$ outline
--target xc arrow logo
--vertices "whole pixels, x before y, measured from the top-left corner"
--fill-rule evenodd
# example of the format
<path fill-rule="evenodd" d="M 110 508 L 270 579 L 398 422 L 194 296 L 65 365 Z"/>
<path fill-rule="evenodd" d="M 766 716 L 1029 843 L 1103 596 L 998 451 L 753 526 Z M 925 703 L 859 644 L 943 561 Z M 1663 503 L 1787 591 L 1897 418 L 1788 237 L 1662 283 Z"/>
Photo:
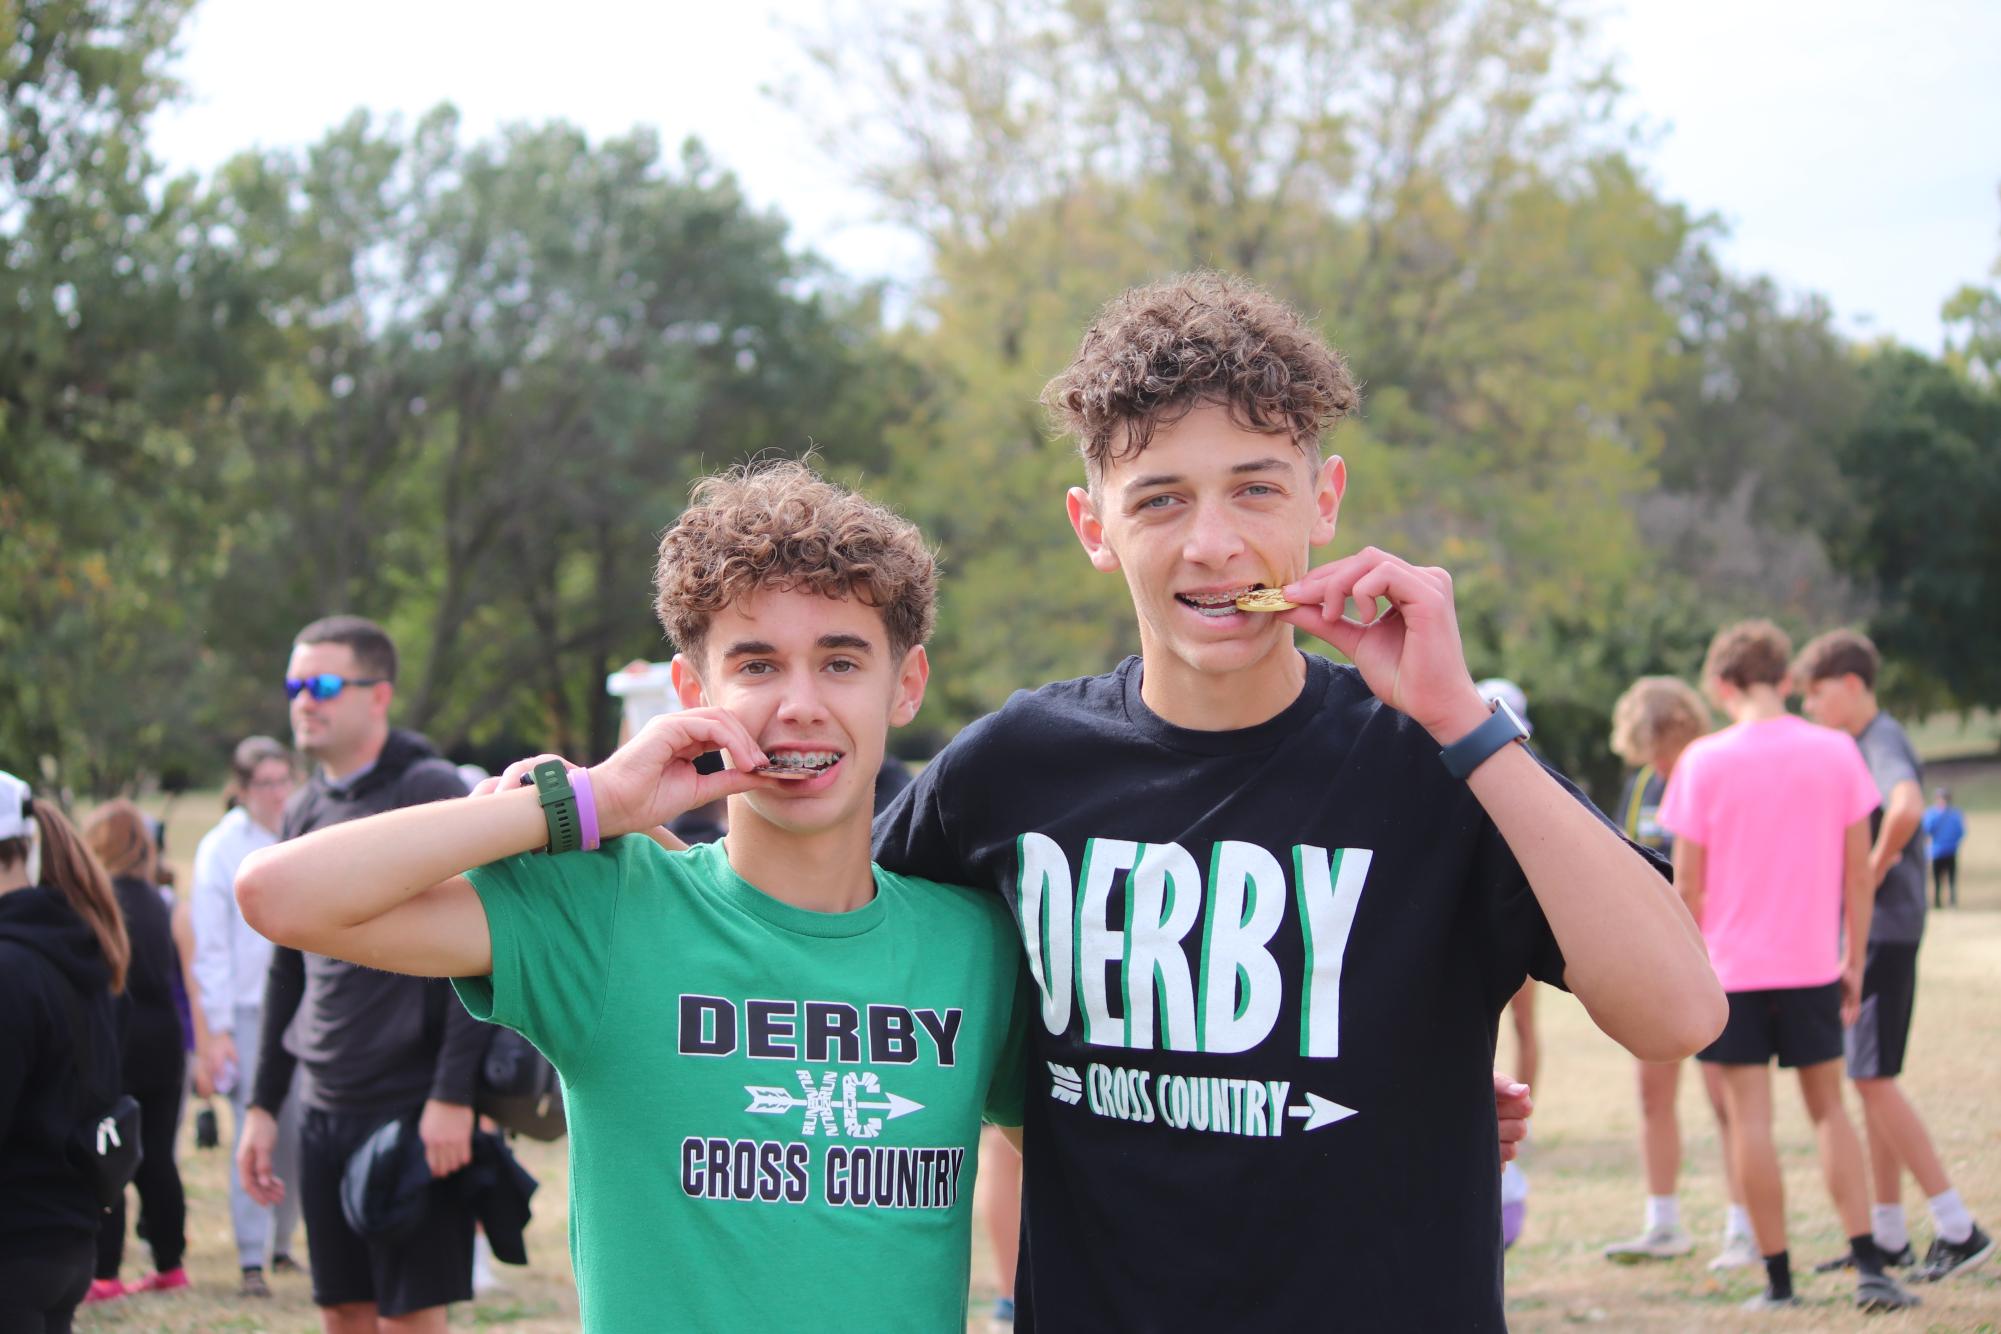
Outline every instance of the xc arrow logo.
<path fill-rule="evenodd" d="M 1074 1068 L 1047 1061 L 1047 1066 L 1052 1076 L 1051 1097 L 1072 1106 L 1082 1101 L 1083 1091 L 1082 1079 Z"/>
<path fill-rule="evenodd" d="M 873 1138 L 880 1134 L 882 1123 L 923 1109 L 923 1104 L 882 1090 L 878 1077 L 872 1072 L 840 1074 L 829 1070 L 816 1087 L 810 1070 L 796 1070 L 803 1093 L 795 1094 L 781 1086 L 743 1086 L 751 1099 L 744 1111 L 760 1115 L 779 1115 L 798 1108 L 805 1111 L 802 1133 L 810 1136 L 822 1130 L 830 1137 L 843 1133 L 852 1138 Z M 835 1111 L 841 1112 L 841 1129 L 836 1129 Z M 887 1114 L 863 1116 L 871 1112 Z M 863 1095 L 881 1095 L 873 1099 Z"/>

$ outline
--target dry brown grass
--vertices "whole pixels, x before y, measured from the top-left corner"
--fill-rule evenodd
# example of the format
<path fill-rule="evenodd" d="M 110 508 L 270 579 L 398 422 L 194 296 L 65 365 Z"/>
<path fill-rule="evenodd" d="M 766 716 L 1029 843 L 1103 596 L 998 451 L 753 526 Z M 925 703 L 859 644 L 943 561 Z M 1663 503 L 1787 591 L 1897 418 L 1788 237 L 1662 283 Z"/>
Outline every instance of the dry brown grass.
<path fill-rule="evenodd" d="M 1684 1260 L 1635 1268 L 1610 1265 L 1598 1253 L 1605 1242 L 1637 1230 L 1642 1199 L 1631 1060 L 1594 1029 L 1574 1000 L 1546 989 L 1541 1010 L 1544 1053 L 1534 1139 L 1524 1161 L 1533 1185 L 1526 1234 L 1509 1258 L 1508 1313 L 1514 1331 L 1543 1331 L 1595 1326 L 1609 1330 L 2001 1331 L 2001 1260 L 1943 1284 L 1922 1286 L 1923 1308 L 1894 1316 L 1862 1317 L 1849 1308 L 1847 1282 L 1804 1274 L 1797 1286 L 1810 1305 L 1796 1313 L 1754 1319 L 1736 1308 L 1759 1282 L 1750 1271 L 1736 1271 L 1719 1284 L 1703 1268 L 1724 1209 L 1716 1134 L 1692 1071 L 1684 1077 L 1680 1110 L 1685 1139 L 1684 1220 L 1705 1244 Z M 1956 1186 L 1991 1232 L 2001 1221 L 2001 910 L 2001 766 L 1960 767 L 1947 776 L 1969 813 L 1970 837 L 1963 854 L 1962 908 L 1934 915 L 1923 951 L 1919 1014 L 1905 1085 L 1928 1122 Z M 319 1329 L 303 1277 L 278 1280 L 275 1300 L 255 1303 L 236 1298 L 222 1154 L 183 1149 L 190 1200 L 190 1292 L 128 1299 L 82 1312 L 81 1330 L 299 1332 Z M 453 1310 L 452 1324 L 538 1334 L 576 1330 L 575 1299 L 567 1262 L 565 1173 L 561 1146 L 526 1145 L 522 1156 L 543 1184 L 529 1236 L 529 1268 L 497 1267 L 509 1290 Z M 1820 1181 L 1810 1132 L 1794 1089 L 1779 1084 L 1777 1134 L 1784 1153 L 1789 1220 L 1797 1269 L 1837 1252 L 1844 1243 Z M 170 811 L 170 845 L 183 868 L 216 809 L 208 799 L 188 799 Z M 982 1328 L 993 1294 L 991 1257 L 975 1238 L 973 1329 Z M 1906 1200 L 1920 1252 L 1931 1238 L 1922 1194 L 1907 1182 Z M 128 1274 L 144 1266 L 142 1243 L 128 1252 Z"/>

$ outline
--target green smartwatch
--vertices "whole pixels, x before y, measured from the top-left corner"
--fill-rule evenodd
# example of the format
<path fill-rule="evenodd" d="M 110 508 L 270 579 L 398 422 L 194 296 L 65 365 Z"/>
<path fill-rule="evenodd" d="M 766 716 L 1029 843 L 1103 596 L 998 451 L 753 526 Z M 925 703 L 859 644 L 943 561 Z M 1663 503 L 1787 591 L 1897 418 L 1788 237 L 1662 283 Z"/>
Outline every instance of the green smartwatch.
<path fill-rule="evenodd" d="M 1517 741 L 1526 742 L 1529 735 L 1528 727 L 1503 700 L 1495 699 L 1492 704 L 1491 716 L 1463 738 L 1441 749 L 1440 758 L 1452 776 L 1464 782 L 1486 760 L 1509 744 Z"/>
<path fill-rule="evenodd" d="M 559 760 L 547 760 L 533 767 L 532 776 L 548 827 L 549 839 L 546 851 L 550 853 L 562 853 L 576 850 L 582 845 L 581 823 L 576 795 L 569 779 L 566 766 Z"/>

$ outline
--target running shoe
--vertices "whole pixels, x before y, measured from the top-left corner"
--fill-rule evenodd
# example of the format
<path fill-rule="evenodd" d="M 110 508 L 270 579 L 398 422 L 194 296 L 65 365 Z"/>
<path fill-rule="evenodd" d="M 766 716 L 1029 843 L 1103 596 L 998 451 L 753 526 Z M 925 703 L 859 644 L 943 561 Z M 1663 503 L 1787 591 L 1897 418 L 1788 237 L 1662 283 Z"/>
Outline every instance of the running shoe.
<path fill-rule="evenodd" d="M 1629 1264 L 1652 1260 L 1674 1259 L 1687 1255 L 1694 1249 L 1694 1240 L 1687 1230 L 1677 1223 L 1656 1226 L 1635 1237 L 1607 1245 L 1602 1252 L 1608 1260 Z"/>
<path fill-rule="evenodd" d="M 190 1286 L 190 1280 L 184 1267 L 177 1267 L 169 1271 L 152 1273 L 141 1279 L 127 1290 L 133 1292 L 155 1292 L 179 1290 Z"/>
<path fill-rule="evenodd" d="M 1740 1309 L 1749 1312 L 1762 1312 L 1793 1309 L 1805 1305 L 1797 1295 L 1788 1295 L 1784 1297 L 1776 1297 L 1767 1290 L 1759 1293 L 1741 1304 Z"/>
<path fill-rule="evenodd" d="M 92 1281 L 82 1301 L 81 1305 L 90 1305 L 123 1298 L 127 1295 L 129 1290 L 122 1281 L 116 1278 L 99 1278 Z"/>
<path fill-rule="evenodd" d="M 1854 1258 L 1852 1252 L 1845 1252 L 1841 1255 L 1821 1262 L 1813 1266 L 1813 1272 L 1819 1274 L 1838 1272 L 1854 1268 Z M 1896 1254 L 1885 1253 L 1884 1262 L 1887 1267 L 1910 1268 L 1918 1264 L 1915 1252 L 1908 1240 Z"/>
<path fill-rule="evenodd" d="M 1906 1309 L 1920 1304 L 1920 1299 L 1887 1274 L 1862 1274 L 1858 1280 L 1855 1296 L 1855 1304 L 1860 1310 L 1869 1313 Z"/>
<path fill-rule="evenodd" d="M 1928 1251 L 1924 1266 L 1914 1277 L 1921 1282 L 1936 1282 L 1982 1263 L 1994 1253 L 1996 1242 L 1976 1224 L 1965 1242 L 1953 1243 L 1941 1238 L 1935 1238 Z"/>
<path fill-rule="evenodd" d="M 1747 1235 L 1728 1235 L 1724 1239 L 1720 1253 L 1707 1263 L 1707 1269 L 1714 1273 L 1736 1268 L 1751 1267 L 1761 1264 L 1762 1260 L 1754 1239 Z"/>

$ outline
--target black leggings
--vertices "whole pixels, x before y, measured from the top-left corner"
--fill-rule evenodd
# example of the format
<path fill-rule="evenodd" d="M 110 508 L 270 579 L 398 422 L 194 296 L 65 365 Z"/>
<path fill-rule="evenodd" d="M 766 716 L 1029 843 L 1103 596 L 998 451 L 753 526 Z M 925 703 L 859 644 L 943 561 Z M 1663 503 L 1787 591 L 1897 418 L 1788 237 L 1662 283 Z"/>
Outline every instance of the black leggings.
<path fill-rule="evenodd" d="M 0 1334 L 69 1334 L 73 1315 L 91 1284 L 92 1242 L 81 1235 L 74 1243 L 52 1253 L 12 1256 L 0 1260 Z"/>
<path fill-rule="evenodd" d="M 165 1273 L 181 1267 L 185 1250 L 185 1195 L 175 1159 L 175 1142 L 183 1098 L 182 1082 L 178 1069 L 173 1083 L 132 1089 L 131 1094 L 140 1103 L 143 1158 L 132 1183 L 140 1195 L 139 1228 L 151 1251 L 156 1272 Z M 124 1194 L 105 1214 L 98 1233 L 96 1277 L 113 1279 L 119 1275 L 125 1245 L 127 1214 Z"/>
<path fill-rule="evenodd" d="M 1932 868 L 1934 879 L 1934 907 L 1946 906 L 1949 887 L 1951 905 L 1957 907 L 1957 851 L 1933 857 Z"/>

